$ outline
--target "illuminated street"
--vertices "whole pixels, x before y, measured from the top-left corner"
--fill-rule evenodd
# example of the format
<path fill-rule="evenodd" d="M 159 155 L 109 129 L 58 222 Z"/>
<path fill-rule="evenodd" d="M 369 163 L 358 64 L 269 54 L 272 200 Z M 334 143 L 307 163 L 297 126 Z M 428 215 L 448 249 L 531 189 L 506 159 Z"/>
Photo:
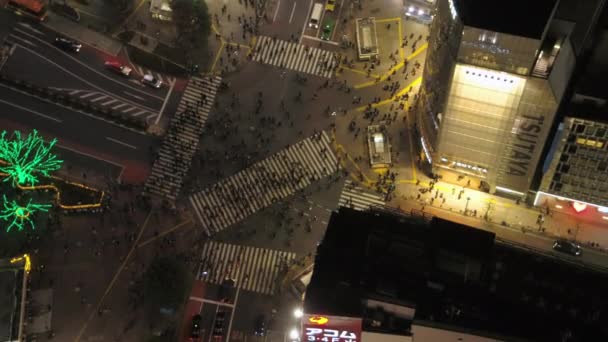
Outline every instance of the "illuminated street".
<path fill-rule="evenodd" d="M 486 265 L 465 263 L 500 250 L 513 266 L 520 257 L 513 249 L 540 256 L 548 263 L 604 274 L 608 266 L 608 165 L 605 156 L 608 128 L 600 119 L 606 97 L 592 81 L 604 45 L 591 35 L 603 33 L 599 20 L 580 26 L 580 20 L 608 12 L 603 4 L 576 7 L 574 1 L 539 0 L 522 23 L 502 19 L 481 0 L 332 1 L 292 0 L 186 1 L 86 1 L 47 5 L 45 0 L 0 0 L 0 133 L 0 173 L 2 188 L 0 222 L 7 236 L 0 245 L 0 262 L 28 254 L 27 309 L 9 338 L 22 341 L 267 341 L 380 341 L 384 332 L 415 340 L 415 309 L 394 309 L 403 294 L 393 288 L 404 279 L 375 280 L 373 256 L 383 265 L 383 249 L 394 258 L 420 257 L 418 284 L 440 291 L 439 272 L 463 272 L 466 286 L 470 276 L 485 285 Z M 331 278 L 329 268 L 358 271 L 337 255 L 317 265 L 333 243 L 360 258 L 361 283 Z M 374 233 L 380 222 L 405 222 L 433 224 L 433 233 Z M 438 220 L 469 229 L 472 238 L 454 241 L 454 252 L 434 239 L 447 225 Z M 459 318 L 455 305 L 419 311 L 420 320 L 433 321 L 434 312 Z M 337 281 L 336 296 L 362 294 L 324 307 L 323 290 Z M 352 221 L 352 236 L 325 238 L 330 226 Z M 358 214 L 371 227 L 369 232 L 355 231 Z M 517 4 L 499 4 L 504 15 L 518 13 Z M 404 314 L 391 329 L 385 327 L 388 314 Z M 394 234 L 397 245 L 392 249 L 377 242 Z M 433 337 L 437 340 L 464 339 L 476 334 Z M 441 247 L 436 257 L 446 264 L 426 264 Z M 311 298 L 305 297 L 308 283 L 316 284 Z M 454 323 L 454 331 L 471 329 Z M 455 236 L 468 233 L 454 227 Z M 12 285 L 22 278 L 6 278 Z"/>

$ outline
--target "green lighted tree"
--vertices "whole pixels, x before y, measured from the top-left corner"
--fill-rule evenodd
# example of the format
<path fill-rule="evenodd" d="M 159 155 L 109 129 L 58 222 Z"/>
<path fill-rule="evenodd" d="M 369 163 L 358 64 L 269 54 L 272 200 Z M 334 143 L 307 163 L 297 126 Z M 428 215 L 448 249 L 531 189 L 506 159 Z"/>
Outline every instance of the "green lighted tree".
<path fill-rule="evenodd" d="M 5 195 L 3 195 L 3 208 L 0 212 L 0 219 L 11 223 L 6 229 L 8 233 L 14 225 L 19 231 L 23 230 L 25 223 L 29 223 L 33 230 L 35 227 L 32 221 L 32 216 L 35 212 L 40 211 L 47 212 L 51 205 L 49 204 L 43 204 L 31 203 L 31 198 L 25 206 L 21 206 L 14 200 L 8 201 Z"/>
<path fill-rule="evenodd" d="M 15 138 L 11 140 L 7 140 L 5 136 L 7 132 L 4 130 L 0 136 L 0 159 L 6 163 L 0 163 L 0 171 L 8 174 L 4 181 L 10 181 L 14 184 L 27 185 L 35 185 L 38 181 L 37 173 L 48 176 L 50 172 L 58 170 L 61 167 L 62 161 L 57 159 L 57 155 L 50 153 L 57 141 L 56 139 L 51 140 L 47 145 L 37 131 L 33 130 L 24 140 L 19 131 L 15 131 Z"/>

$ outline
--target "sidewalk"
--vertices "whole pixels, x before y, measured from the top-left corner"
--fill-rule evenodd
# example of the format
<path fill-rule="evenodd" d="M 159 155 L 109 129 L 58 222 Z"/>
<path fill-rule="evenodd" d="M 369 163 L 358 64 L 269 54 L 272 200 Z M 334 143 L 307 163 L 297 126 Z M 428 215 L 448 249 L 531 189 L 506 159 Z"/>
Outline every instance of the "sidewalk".
<path fill-rule="evenodd" d="M 49 20 L 43 24 L 49 28 L 69 37 L 95 47 L 100 50 L 113 56 L 117 56 L 122 48 L 122 43 L 119 41 L 85 27 L 51 11 L 48 11 Z"/>

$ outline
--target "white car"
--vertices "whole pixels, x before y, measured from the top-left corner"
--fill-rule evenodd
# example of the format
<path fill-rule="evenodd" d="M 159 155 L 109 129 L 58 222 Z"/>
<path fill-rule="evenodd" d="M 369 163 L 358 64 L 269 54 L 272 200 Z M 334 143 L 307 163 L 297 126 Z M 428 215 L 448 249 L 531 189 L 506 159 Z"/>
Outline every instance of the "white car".
<path fill-rule="evenodd" d="M 144 84 L 154 88 L 160 88 L 162 84 L 162 82 L 161 80 L 156 78 L 152 75 L 151 74 L 148 74 L 144 75 L 141 81 Z"/>

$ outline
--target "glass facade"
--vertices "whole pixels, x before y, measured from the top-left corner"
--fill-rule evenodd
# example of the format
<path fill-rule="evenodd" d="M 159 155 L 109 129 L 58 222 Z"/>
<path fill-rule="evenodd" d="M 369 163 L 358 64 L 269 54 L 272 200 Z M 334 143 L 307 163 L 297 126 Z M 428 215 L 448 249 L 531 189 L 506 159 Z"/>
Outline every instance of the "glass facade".
<path fill-rule="evenodd" d="M 548 170 L 543 176 L 540 190 L 552 194 L 608 207 L 608 124 L 582 119 L 567 117 L 564 122 L 564 126 Z"/>
<path fill-rule="evenodd" d="M 528 189 L 555 111 L 556 105 L 546 80 L 539 80 L 458 63 L 455 68 L 444 112 L 440 117 L 440 129 L 435 167 L 447 168 L 485 180 L 493 190 L 497 186 L 524 193 Z"/>
<path fill-rule="evenodd" d="M 458 56 L 458 62 L 521 75 L 528 75 L 531 70 L 541 42 L 538 40 L 485 30 L 473 27 L 464 26 Z"/>

